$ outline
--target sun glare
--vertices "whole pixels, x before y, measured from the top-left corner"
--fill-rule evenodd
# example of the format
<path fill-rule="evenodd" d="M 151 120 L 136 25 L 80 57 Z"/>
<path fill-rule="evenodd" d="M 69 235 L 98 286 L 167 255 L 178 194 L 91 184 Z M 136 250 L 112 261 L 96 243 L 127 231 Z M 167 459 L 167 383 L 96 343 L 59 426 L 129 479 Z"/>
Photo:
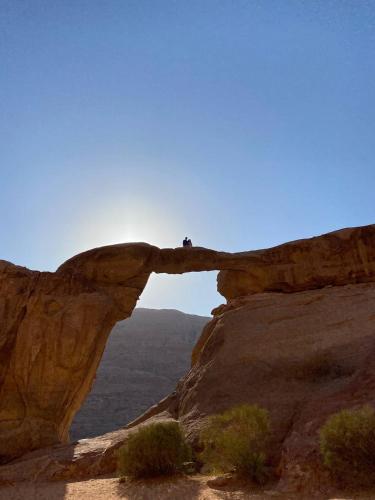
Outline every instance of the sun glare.
<path fill-rule="evenodd" d="M 112 201 L 105 206 L 98 208 L 89 214 L 86 219 L 79 221 L 77 241 L 81 250 L 106 245 L 130 242 L 146 242 L 161 247 L 176 247 L 182 237 L 178 229 L 179 225 L 173 211 L 161 206 L 150 205 L 150 203 L 138 200 L 136 202 L 127 200 L 118 202 Z"/>

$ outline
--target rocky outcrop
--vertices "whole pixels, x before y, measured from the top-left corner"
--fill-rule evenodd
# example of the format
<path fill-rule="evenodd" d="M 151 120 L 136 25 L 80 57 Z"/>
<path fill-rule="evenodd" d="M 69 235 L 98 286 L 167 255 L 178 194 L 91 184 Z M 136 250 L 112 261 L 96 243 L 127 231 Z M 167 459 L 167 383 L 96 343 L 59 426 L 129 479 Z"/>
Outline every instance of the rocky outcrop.
<path fill-rule="evenodd" d="M 330 285 L 337 286 L 353 283 L 374 282 L 375 268 L 375 225 L 358 228 L 349 228 L 309 239 L 299 240 L 281 245 L 270 249 L 236 254 L 238 259 L 245 258 L 245 262 L 241 269 L 235 268 L 220 273 L 218 279 L 218 290 L 227 300 L 250 294 L 272 291 L 289 293 L 320 288 Z"/>
<path fill-rule="evenodd" d="M 223 307 L 210 323 L 210 333 L 196 359 L 194 366 L 178 385 L 176 392 L 151 409 L 125 429 L 70 445 L 61 445 L 28 454 L 13 463 L 0 468 L 0 480 L 39 479 L 72 479 L 92 477 L 115 470 L 116 450 L 126 440 L 130 430 L 156 419 L 174 418 L 180 420 L 193 444 L 207 416 L 241 403 L 255 403 L 267 408 L 271 414 L 273 431 L 272 449 L 272 463 L 280 478 L 280 488 L 295 493 L 297 498 L 315 498 L 326 498 L 331 485 L 319 458 L 317 432 L 327 416 L 341 409 L 357 407 L 363 404 L 375 404 L 374 324 L 375 282 L 287 294 L 264 293 L 233 300 Z M 289 498 L 295 498 L 290 492 Z"/>
<path fill-rule="evenodd" d="M 43 481 L 50 481 L 86 479 L 112 473 L 116 470 L 116 452 L 134 429 L 123 429 L 94 438 L 81 440 L 77 443 L 55 445 L 28 453 L 16 460 L 0 467 L 0 485 L 9 483 L 26 481 L 30 482 Z M 169 417 L 157 416 L 146 422 L 171 421 Z"/>
<path fill-rule="evenodd" d="M 1 377 L 0 382 L 0 453 L 2 462 L 32 449 L 60 442 L 67 442 L 70 423 L 90 388 L 109 333 L 117 319 L 121 318 L 123 313 L 111 295 L 101 292 L 84 280 L 72 277 L 68 279 L 57 274 L 33 272 L 8 264 L 1 264 L 0 285 L 0 310 L 2 314 L 0 332 Z"/>
<path fill-rule="evenodd" d="M 283 486 L 294 489 L 323 486 L 326 478 L 319 455 L 318 430 L 328 416 L 341 409 L 357 407 L 363 404 L 375 404 L 375 365 L 374 361 L 375 339 L 375 283 L 367 283 L 285 294 L 275 293 L 262 293 L 230 301 L 204 330 L 205 341 L 200 351 L 195 353 L 195 365 L 177 387 L 174 417 L 179 419 L 194 443 L 206 416 L 243 403 L 257 404 L 268 409 L 272 420 L 273 438 L 271 447 L 273 464 L 281 475 Z"/>
<path fill-rule="evenodd" d="M 293 379 L 272 375 L 296 362 L 290 352 L 296 353 L 297 359 L 310 355 L 310 350 L 297 353 L 295 342 L 318 347 L 329 349 L 326 338 L 331 338 L 332 330 L 315 338 L 312 330 L 323 332 L 330 325 L 350 321 L 346 311 L 351 311 L 357 323 L 357 309 L 339 308 L 340 313 L 334 313 L 332 309 L 345 302 L 343 297 L 329 303 L 330 289 L 301 293 L 321 287 L 375 282 L 375 226 L 340 231 L 319 237 L 285 244 L 272 249 L 232 254 L 197 248 L 160 249 L 146 244 L 127 244 L 104 247 L 86 252 L 70 259 L 54 273 L 42 273 L 21 268 L 4 261 L 0 262 L 0 449 L 2 461 L 6 461 L 30 450 L 67 441 L 71 420 L 89 391 L 109 333 L 116 322 L 129 316 L 151 273 L 180 273 L 194 271 L 221 270 L 218 279 L 218 289 L 230 302 L 218 310 L 212 325 L 208 326 L 194 354 L 195 366 L 178 389 L 178 403 L 174 410 L 193 437 L 194 427 L 206 415 L 245 398 L 276 409 L 283 418 L 275 421 L 275 441 L 280 443 L 287 433 L 293 419 L 289 406 L 298 411 L 294 403 L 301 400 L 306 386 Z M 368 345 L 372 336 L 364 318 L 360 327 L 349 329 L 346 337 L 336 338 L 345 360 L 350 349 L 355 351 L 358 357 L 352 360 L 355 374 L 361 361 L 361 345 Z M 361 288 L 362 300 L 369 304 L 374 284 L 353 286 L 353 298 Z M 308 330 L 309 313 L 302 321 L 299 311 L 314 311 L 314 304 L 327 307 L 310 314 L 315 319 Z M 293 324 L 289 316 L 300 317 L 299 323 Z M 272 345 L 278 346 L 269 360 Z M 242 387 L 241 391 L 232 393 L 235 386 Z M 335 384 L 341 384 L 348 378 L 342 377 Z M 345 287 L 332 289 L 344 293 Z M 287 397 L 279 395 L 285 387 Z M 222 385 L 216 378 L 222 373 Z M 302 301 L 299 309 L 294 301 Z M 317 299 L 322 292 L 324 300 Z M 268 292 L 289 292 L 284 294 Z"/>

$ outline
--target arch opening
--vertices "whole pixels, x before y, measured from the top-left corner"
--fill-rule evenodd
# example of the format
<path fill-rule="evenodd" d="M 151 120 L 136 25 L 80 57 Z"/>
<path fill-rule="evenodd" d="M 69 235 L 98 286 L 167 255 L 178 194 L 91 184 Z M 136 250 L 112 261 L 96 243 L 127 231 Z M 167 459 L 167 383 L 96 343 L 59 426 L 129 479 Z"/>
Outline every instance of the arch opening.
<path fill-rule="evenodd" d="M 152 274 L 146 287 L 131 317 L 116 324 L 109 337 L 91 391 L 73 421 L 69 436 L 74 440 L 92 437 L 116 430 L 124 426 L 173 391 L 179 379 L 186 374 L 190 367 L 192 350 L 203 328 L 210 318 L 210 311 L 223 300 L 216 290 L 216 281 L 217 271 L 189 273 L 179 275 L 159 274 Z"/>

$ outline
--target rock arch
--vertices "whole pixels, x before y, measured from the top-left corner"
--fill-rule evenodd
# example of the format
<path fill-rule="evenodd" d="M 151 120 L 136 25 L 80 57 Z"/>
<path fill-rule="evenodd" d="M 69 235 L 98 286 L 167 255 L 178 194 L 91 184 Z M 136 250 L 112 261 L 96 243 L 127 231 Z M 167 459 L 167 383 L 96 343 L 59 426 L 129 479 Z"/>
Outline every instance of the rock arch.
<path fill-rule="evenodd" d="M 109 334 L 115 323 L 130 316 L 152 272 L 177 274 L 186 272 L 218 270 L 218 291 L 229 301 L 245 295 L 267 291 L 290 292 L 319 288 L 323 286 L 375 281 L 375 225 L 358 228 L 346 229 L 318 237 L 292 242 L 269 249 L 230 254 L 201 248 L 162 249 L 143 243 L 114 245 L 90 250 L 68 260 L 54 273 L 33 271 L 0 260 L 0 460 L 4 462 L 31 450 L 57 443 L 67 442 L 71 421 L 90 389 Z M 198 346 L 203 349 L 204 336 Z"/>

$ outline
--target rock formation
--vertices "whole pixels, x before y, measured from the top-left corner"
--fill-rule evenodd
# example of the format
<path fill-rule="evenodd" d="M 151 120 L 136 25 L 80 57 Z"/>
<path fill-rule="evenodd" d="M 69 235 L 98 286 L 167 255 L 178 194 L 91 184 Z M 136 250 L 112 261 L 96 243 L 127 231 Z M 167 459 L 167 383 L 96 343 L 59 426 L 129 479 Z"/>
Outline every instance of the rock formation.
<path fill-rule="evenodd" d="M 138 420 L 140 422 L 155 415 L 179 418 L 194 442 L 199 427 L 207 415 L 244 401 L 261 404 L 271 411 L 274 430 L 274 464 L 278 464 L 283 480 L 297 485 L 316 469 L 316 431 L 324 416 L 344 405 L 349 407 L 371 401 L 375 384 L 375 370 L 372 365 L 375 283 L 375 225 L 339 231 L 318 237 L 289 243 L 270 249 L 232 254 L 197 248 L 160 249 L 146 244 L 117 245 L 91 250 L 70 259 L 54 273 L 33 272 L 6 262 L 0 262 L 0 312 L 2 320 L 0 330 L 0 448 L 3 462 L 32 449 L 68 441 L 69 424 L 90 388 L 109 333 L 116 322 L 129 316 L 151 273 L 180 273 L 194 271 L 220 270 L 217 287 L 227 300 L 227 304 L 216 309 L 213 320 L 206 326 L 193 354 L 193 367 L 171 396 Z M 65 457 L 82 452 L 86 471 L 104 464 L 103 454 L 98 453 L 87 468 L 86 443 L 73 448 L 57 448 L 56 454 Z M 121 436 L 107 438 L 104 456 L 108 457 L 128 431 L 121 431 Z M 56 478 L 78 468 L 78 458 L 67 470 L 61 465 Z M 11 472 L 7 465 L 0 476 Z"/>
<path fill-rule="evenodd" d="M 19 267 L 4 261 L 0 262 L 0 462 L 4 462 L 30 450 L 54 444 L 67 442 L 71 421 L 90 389 L 109 334 L 116 322 L 130 316 L 153 268 L 157 267 L 160 272 L 175 268 L 177 272 L 225 266 L 226 261 L 230 262 L 231 256 L 203 249 L 187 249 L 164 250 L 145 244 L 126 244 L 105 247 L 87 252 L 69 260 L 54 273 L 38 272 Z"/>
<path fill-rule="evenodd" d="M 375 404 L 375 365 L 373 361 L 375 349 L 375 282 L 285 294 L 275 293 L 262 293 L 233 300 L 216 315 L 203 332 L 206 339 L 200 351 L 195 353 L 195 362 L 191 370 L 179 383 L 171 411 L 172 416 L 181 421 L 190 438 L 194 442 L 206 416 L 242 403 L 255 403 L 269 410 L 273 427 L 272 463 L 280 472 L 286 485 L 300 488 L 323 483 L 324 475 L 319 459 L 318 430 L 330 414 L 345 408 L 357 407 L 363 404 Z"/>

